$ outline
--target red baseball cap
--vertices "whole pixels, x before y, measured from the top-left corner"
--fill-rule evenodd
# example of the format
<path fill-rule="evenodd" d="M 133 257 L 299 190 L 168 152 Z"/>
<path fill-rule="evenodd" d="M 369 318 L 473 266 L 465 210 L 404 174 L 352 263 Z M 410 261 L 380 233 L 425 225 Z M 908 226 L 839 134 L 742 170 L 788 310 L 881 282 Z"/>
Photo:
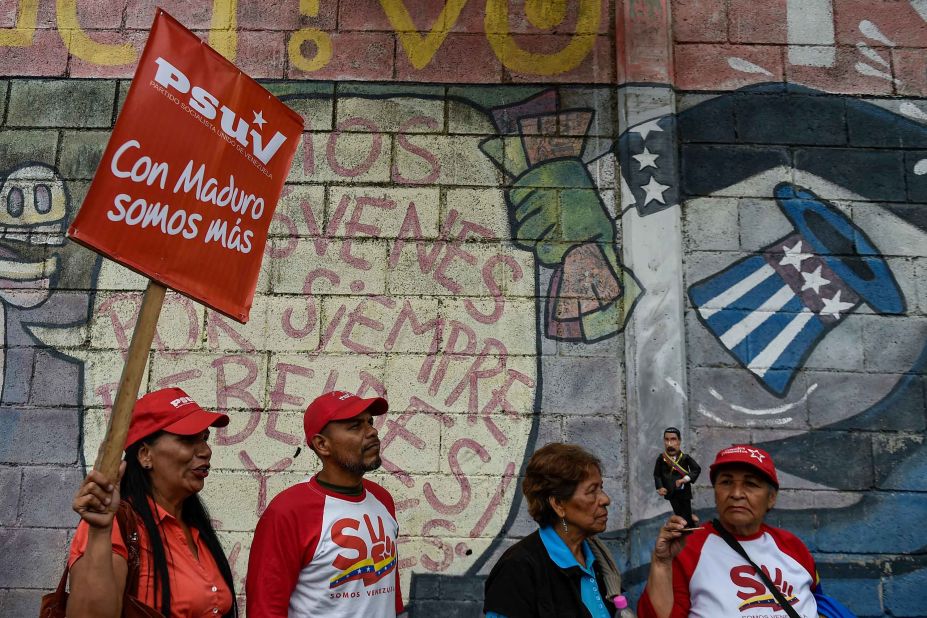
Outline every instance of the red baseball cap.
<path fill-rule="evenodd" d="M 730 464 L 740 464 L 750 466 L 766 478 L 778 489 L 779 483 L 775 466 L 772 457 L 764 450 L 749 444 L 741 444 L 728 447 L 718 452 L 714 461 L 709 468 L 709 477 L 713 485 L 720 467 Z"/>
<path fill-rule="evenodd" d="M 368 411 L 374 416 L 385 414 L 388 410 L 388 402 L 381 397 L 365 399 L 343 391 L 332 391 L 319 396 L 310 403 L 304 414 L 304 427 L 307 443 L 324 428 L 327 423 L 334 420 L 346 420 Z"/>
<path fill-rule="evenodd" d="M 204 410 L 180 388 L 170 387 L 149 393 L 136 401 L 126 441 L 126 447 L 160 430 L 179 435 L 194 435 L 211 426 L 223 427 L 229 424 L 229 418 L 226 414 L 208 412 Z"/>

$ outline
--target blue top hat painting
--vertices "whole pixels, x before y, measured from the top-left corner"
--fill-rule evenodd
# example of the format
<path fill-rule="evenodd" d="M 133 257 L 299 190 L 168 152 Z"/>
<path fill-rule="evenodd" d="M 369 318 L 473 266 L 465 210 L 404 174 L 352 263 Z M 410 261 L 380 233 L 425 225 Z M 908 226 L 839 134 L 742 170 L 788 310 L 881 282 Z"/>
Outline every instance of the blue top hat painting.
<path fill-rule="evenodd" d="M 765 247 L 761 254 L 750 256 L 691 286 L 688 293 L 699 319 L 718 339 L 726 350 L 754 375 L 767 390 L 780 398 L 786 394 L 796 373 L 823 337 L 863 303 L 882 314 L 900 314 L 905 312 L 904 298 L 886 262 L 868 237 L 839 210 L 805 189 L 788 183 L 781 183 L 774 189 L 778 205 L 795 228 L 795 232 Z"/>

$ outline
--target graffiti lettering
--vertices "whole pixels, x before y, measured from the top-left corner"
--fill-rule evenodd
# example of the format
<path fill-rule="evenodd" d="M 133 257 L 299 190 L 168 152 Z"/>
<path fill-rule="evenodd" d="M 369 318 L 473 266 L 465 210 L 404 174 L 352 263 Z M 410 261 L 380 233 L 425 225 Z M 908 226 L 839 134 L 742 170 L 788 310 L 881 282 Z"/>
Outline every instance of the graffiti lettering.
<path fill-rule="evenodd" d="M 266 469 L 262 470 L 255 464 L 251 457 L 245 450 L 239 451 L 239 458 L 244 467 L 249 473 L 258 483 L 258 494 L 256 515 L 260 516 L 266 508 L 267 504 L 267 482 L 270 477 L 289 468 L 294 461 L 290 458 L 284 458 Z"/>
<path fill-rule="evenodd" d="M 460 496 L 457 502 L 452 504 L 447 504 L 438 498 L 431 484 L 427 482 L 423 485 L 423 491 L 427 501 L 437 512 L 446 515 L 457 515 L 464 511 L 469 504 L 471 497 L 471 486 L 466 474 L 462 470 L 458 458 L 458 454 L 462 449 L 466 448 L 472 451 L 486 464 L 491 458 L 490 454 L 477 442 L 468 438 L 461 438 L 454 443 L 449 452 L 448 459 L 453 475 L 459 486 Z"/>
<path fill-rule="evenodd" d="M 368 120 L 356 117 L 342 121 L 328 139 L 326 154 L 328 164 L 335 173 L 346 178 L 354 178 L 368 171 L 381 154 L 383 138 L 376 125 Z M 352 128 L 362 128 L 367 130 L 371 141 L 366 155 L 360 162 L 353 166 L 341 164 L 338 159 L 337 148 L 339 140 L 345 134 L 345 130 Z M 351 150 L 352 155 L 356 154 Z"/>
<path fill-rule="evenodd" d="M 235 435 L 227 435 L 227 427 L 217 429 L 216 444 L 229 445 L 238 443 L 246 439 L 256 428 L 260 420 L 261 412 L 261 407 L 255 395 L 246 390 L 253 385 L 257 377 L 257 366 L 253 360 L 247 357 L 239 355 L 230 355 L 214 359 L 210 365 L 216 369 L 216 399 L 218 407 L 226 409 L 239 406 L 230 405 L 233 400 L 240 402 L 246 408 L 250 410 L 250 416 L 245 428 Z M 236 367 L 245 369 L 245 376 L 236 382 L 230 384 L 227 378 L 226 366 Z"/>
<path fill-rule="evenodd" d="M 423 525 L 422 530 L 422 534 L 425 538 L 425 542 L 439 550 L 442 554 L 440 561 L 436 561 L 426 554 L 422 554 L 421 559 L 422 565 L 428 570 L 434 572 L 439 572 L 447 570 L 454 560 L 454 553 L 452 547 L 433 534 L 433 530 L 437 528 L 441 528 L 452 532 L 456 531 L 456 526 L 450 521 L 443 519 L 433 519 Z"/>
<path fill-rule="evenodd" d="M 397 139 L 398 145 L 404 150 L 424 160 L 429 165 L 430 171 L 417 180 L 404 177 L 401 171 L 397 160 L 394 161 L 391 172 L 392 179 L 397 183 L 410 185 L 419 184 L 423 185 L 432 183 L 439 178 L 441 171 L 441 164 L 435 155 L 426 149 L 410 142 L 406 133 L 411 129 L 417 127 L 424 127 L 433 130 L 439 128 L 436 120 L 430 117 L 414 116 L 401 125 Z"/>
<path fill-rule="evenodd" d="M 407 240 L 414 240 L 419 268 L 422 274 L 430 272 L 438 256 L 443 249 L 447 241 L 447 231 L 456 221 L 459 215 L 455 209 L 449 213 L 447 224 L 442 234 L 442 240 L 436 242 L 432 248 L 426 251 L 426 243 L 419 240 L 423 236 L 420 221 L 417 213 L 414 208 L 409 208 L 403 221 L 396 239 L 394 243 L 388 259 L 388 264 L 391 269 L 396 267 Z"/>
<path fill-rule="evenodd" d="M 314 299 L 309 296 L 306 300 L 304 309 L 306 316 L 304 326 L 298 327 L 293 324 L 293 318 L 295 311 L 302 311 L 302 308 L 296 308 L 289 306 L 285 309 L 281 317 L 281 326 L 285 334 L 292 339 L 303 339 L 315 330 L 315 323 L 317 315 L 317 311 Z"/>
<path fill-rule="evenodd" d="M 438 27 L 430 30 L 426 36 L 420 35 L 403 0 L 380 0 L 381 5 L 395 31 L 396 31 L 410 61 L 415 68 L 420 69 L 428 65 L 458 19 L 463 8 L 468 0 L 448 0 L 436 20 Z"/>
<path fill-rule="evenodd" d="M 169 328 L 166 323 L 156 329 L 153 346 L 163 354 L 172 355 L 186 354 L 188 350 L 194 347 L 199 336 L 199 323 L 195 306 L 191 300 L 177 294 L 170 294 L 165 297 L 162 313 L 169 315 L 173 323 Z M 137 319 L 141 304 L 141 296 L 136 293 L 118 293 L 110 296 L 101 302 L 96 309 L 96 319 L 107 319 L 112 328 L 112 334 L 119 349 L 126 349 L 130 338 L 130 329 Z M 172 336 L 170 346 L 166 340 L 167 332 Z M 183 334 L 183 340 L 172 337 L 178 333 Z"/>
<path fill-rule="evenodd" d="M 294 67 L 302 71 L 309 72 L 316 71 L 324 67 L 330 62 L 333 52 L 333 47 L 330 35 L 320 30 L 312 28 L 303 28 L 292 34 L 288 46 L 288 54 L 290 62 Z M 319 10 L 320 0 L 300 0 L 300 14 L 309 17 L 317 16 Z M 315 55 L 308 59 L 302 51 L 307 43 L 315 47 Z"/>
<path fill-rule="evenodd" d="M 362 312 L 368 301 L 361 301 L 349 315 L 341 336 L 341 343 L 350 350 L 361 353 L 371 353 L 376 350 L 351 339 L 351 336 L 355 326 L 360 325 L 377 332 L 384 332 L 384 324 L 362 314 Z M 396 303 L 393 299 L 382 297 L 375 297 L 372 301 L 380 304 L 385 307 L 390 308 L 394 307 Z"/>
<path fill-rule="evenodd" d="M 346 239 L 342 245 L 341 256 L 344 261 L 361 270 L 369 270 L 371 265 L 367 260 L 351 255 L 352 238 L 362 234 L 374 237 L 380 235 L 380 228 L 375 225 L 366 224 L 359 222 L 365 206 L 370 206 L 386 210 L 395 209 L 396 205 L 394 201 L 386 199 L 379 199 L 360 196 L 355 199 L 355 207 L 349 220 L 345 226 Z M 346 194 L 341 202 L 349 198 Z"/>
<path fill-rule="evenodd" d="M 134 47 L 129 44 L 109 44 L 99 43 L 90 38 L 78 22 L 77 15 L 77 0 L 56 0 L 56 7 L 57 23 L 59 32 L 69 34 L 61 37 L 70 53 L 77 57 L 90 63 L 102 66 L 115 66 L 131 64 L 135 62 L 137 57 Z"/>
<path fill-rule="evenodd" d="M 209 43 L 211 47 L 231 61 L 235 61 L 238 42 L 237 29 L 238 0 L 214 0 L 209 35 Z"/>
<path fill-rule="evenodd" d="M 137 59 L 137 52 L 134 46 L 128 43 L 102 43 L 91 38 L 78 21 L 78 0 L 55 0 L 56 25 L 62 41 L 72 55 L 90 64 L 105 67 L 126 66 L 134 64 Z M 237 0 L 214 0 L 209 40 L 211 46 L 229 59 L 234 60 L 237 46 Z M 0 28 L 0 47 L 27 47 L 33 45 L 37 22 L 39 4 L 38 0 L 18 0 L 17 20 L 14 28 Z"/>
<path fill-rule="evenodd" d="M 388 418 L 384 423 L 385 430 L 381 435 L 382 466 L 408 487 L 413 487 L 415 484 L 410 473 L 388 459 L 385 454 L 395 439 L 401 437 L 404 441 L 420 451 L 425 451 L 426 443 L 424 439 L 407 428 L 407 424 L 417 416 L 421 415 L 435 420 L 445 427 L 450 427 L 454 425 L 453 419 L 421 399 L 413 396 L 410 400 L 408 409 L 397 416 Z"/>
<path fill-rule="evenodd" d="M 486 0 L 485 27 L 486 36 L 496 55 L 507 68 L 520 72 L 538 75 L 552 75 L 568 71 L 578 66 L 590 52 L 595 44 L 597 30 L 601 19 L 601 2 L 597 0 L 578 0 L 579 4 L 577 16 L 576 32 L 566 46 L 559 51 L 549 54 L 530 52 L 522 49 L 510 33 L 509 18 L 509 2 L 505 0 Z"/>
<path fill-rule="evenodd" d="M 34 35 L 36 27 L 39 4 L 39 0 L 18 0 L 18 6 L 17 17 L 15 27 L 9 28 L 0 28 L 0 47 L 26 47 L 32 45 Z"/>
<path fill-rule="evenodd" d="M 482 379 L 488 379 L 500 374 L 504 370 L 505 358 L 508 353 L 502 342 L 492 338 L 487 338 L 483 347 L 470 366 L 463 377 L 454 388 L 445 400 L 445 405 L 453 405 L 465 390 L 469 390 L 468 407 L 471 422 L 474 422 L 479 406 L 478 382 Z M 496 365 L 488 369 L 481 368 L 486 359 L 492 359 Z"/>
<path fill-rule="evenodd" d="M 469 534 L 470 538 L 476 538 L 483 534 L 491 519 L 502 503 L 506 491 L 513 480 L 515 475 L 515 466 L 514 462 L 509 462 L 506 467 L 498 486 L 486 508 Z"/>

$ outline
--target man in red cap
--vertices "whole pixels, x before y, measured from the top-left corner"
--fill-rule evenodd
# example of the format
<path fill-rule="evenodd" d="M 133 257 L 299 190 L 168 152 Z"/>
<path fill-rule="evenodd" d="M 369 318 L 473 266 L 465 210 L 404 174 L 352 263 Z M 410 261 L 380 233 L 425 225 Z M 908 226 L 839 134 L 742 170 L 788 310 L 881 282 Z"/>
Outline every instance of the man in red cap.
<path fill-rule="evenodd" d="M 256 529 L 251 549 L 246 585 L 248 615 L 268 618 L 394 616 L 404 610 L 399 585 L 397 545 L 398 527 L 393 499 L 384 488 L 362 477 L 381 465 L 380 444 L 373 418 L 387 412 L 388 404 L 383 398 L 363 399 L 346 392 L 335 391 L 321 395 L 308 406 L 304 416 L 304 428 L 308 445 L 321 460 L 322 468 L 318 474 L 278 494 L 263 513 Z"/>
<path fill-rule="evenodd" d="M 791 616 L 818 617 L 818 607 L 814 594 L 821 591 L 814 560 L 804 543 L 788 531 L 766 525 L 763 519 L 775 504 L 779 487 L 775 464 L 767 452 L 752 445 L 744 444 L 721 449 L 711 466 L 709 475 L 713 486 L 718 518 L 689 534 L 685 520 L 675 514 L 660 531 L 653 554 L 647 584 L 638 606 L 639 618 L 681 618 L 691 616 Z M 780 599 L 770 589 L 750 560 L 771 578 Z M 785 610 L 779 599 L 790 607 Z"/>

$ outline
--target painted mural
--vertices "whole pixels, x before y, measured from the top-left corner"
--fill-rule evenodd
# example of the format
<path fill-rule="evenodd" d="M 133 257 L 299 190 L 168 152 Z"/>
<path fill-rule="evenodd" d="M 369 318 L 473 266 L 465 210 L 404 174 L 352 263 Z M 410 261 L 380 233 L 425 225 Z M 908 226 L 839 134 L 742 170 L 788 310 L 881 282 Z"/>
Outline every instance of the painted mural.
<path fill-rule="evenodd" d="M 378 419 L 384 466 L 374 477 L 395 495 L 401 529 L 400 568 L 411 615 L 480 616 L 483 578 L 501 551 L 533 528 L 520 498 L 519 476 L 531 451 L 552 440 L 579 442 L 600 456 L 612 504 L 607 535 L 633 597 L 644 582 L 652 539 L 668 508 L 640 478 L 656 454 L 663 425 L 683 426 L 683 448 L 703 463 L 731 441 L 754 441 L 774 454 L 784 487 L 773 521 L 796 532 L 814 552 L 827 588 L 861 616 L 922 616 L 927 468 L 927 216 L 927 5 L 917 0 L 880 3 L 822 0 L 768 4 L 690 0 L 480 0 L 297 0 L 269 4 L 232 1 L 165 6 L 304 117 L 306 130 L 274 218 L 250 322 L 242 326 L 177 294 L 168 294 L 142 388 L 179 385 L 206 406 L 229 412 L 233 422 L 215 434 L 214 469 L 205 492 L 239 582 L 243 581 L 253 525 L 273 495 L 315 470 L 314 455 L 300 451 L 302 410 L 315 395 L 334 388 L 389 398 L 392 412 Z M 141 0 L 93 3 L 20 0 L 0 9 L 0 393 L 0 554 L 34 556 L 34 574 L 0 563 L 0 616 L 33 615 L 39 591 L 55 583 L 71 528 L 70 497 L 101 438 L 144 287 L 143 279 L 64 240 L 105 144 L 154 7 Z M 695 505 L 703 519 L 712 516 L 708 479 L 696 486 Z"/>
<path fill-rule="evenodd" d="M 584 124 L 549 132 L 538 124 L 559 118 L 554 90 L 543 90 L 533 128 L 511 138 L 505 111 L 468 98 L 402 96 L 386 85 L 375 95 L 320 95 L 298 84 L 286 84 L 283 100 L 308 114 L 311 129 L 335 107 L 340 115 L 332 131 L 305 133 L 274 226 L 251 323 L 243 327 L 178 295 L 169 296 L 154 345 L 148 384 L 179 384 L 205 405 L 230 411 L 234 422 L 216 433 L 213 477 L 205 494 L 221 523 L 236 560 L 235 572 L 243 578 L 251 533 L 269 499 L 315 467 L 311 455 L 297 459 L 303 409 L 315 394 L 334 389 L 388 396 L 394 411 L 380 423 L 384 465 L 379 479 L 394 493 L 403 522 L 401 570 L 407 587 L 415 573 L 465 574 L 501 535 L 526 453 L 533 449 L 541 397 L 540 354 L 543 339 L 579 342 L 611 338 L 623 328 L 625 310 L 641 291 L 618 259 L 614 214 L 614 174 L 598 185 L 581 153 L 595 110 L 584 110 Z M 84 365 L 84 461 L 93 461 L 119 376 L 80 349 L 71 351 Z M 125 349 L 139 301 L 138 290 L 96 295 L 92 312 L 91 347 Z M 449 139 L 436 133 L 445 122 L 465 121 L 470 136 Z M 120 282 L 128 273 L 105 263 L 99 277 Z M 510 215 L 521 225 L 516 244 L 509 233 Z M 512 163 L 509 173 L 522 181 L 509 184 L 499 168 Z M 548 321 L 540 333 L 535 325 L 539 313 Z M 546 280 L 538 303 L 540 270 Z M 564 144 L 569 146 L 568 157 L 556 156 Z"/>

